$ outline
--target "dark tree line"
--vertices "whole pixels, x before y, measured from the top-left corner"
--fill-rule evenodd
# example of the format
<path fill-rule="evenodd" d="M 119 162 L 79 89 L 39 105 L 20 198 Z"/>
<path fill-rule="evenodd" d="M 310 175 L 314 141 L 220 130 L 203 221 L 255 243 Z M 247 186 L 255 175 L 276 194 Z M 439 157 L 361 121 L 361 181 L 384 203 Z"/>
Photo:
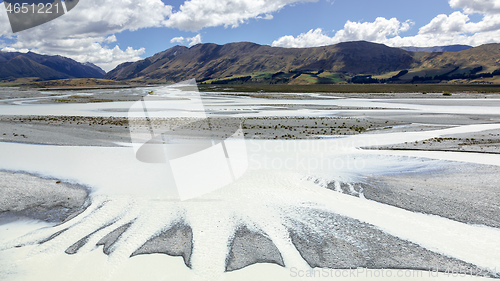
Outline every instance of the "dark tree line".
<path fill-rule="evenodd" d="M 249 81 L 252 77 L 250 76 L 245 76 L 243 77 L 234 78 L 230 79 L 213 81 L 212 80 L 211 84 L 220 84 L 218 85 L 227 84 L 242 84 Z"/>
<path fill-rule="evenodd" d="M 458 79 L 470 79 L 470 80 L 482 78 L 490 78 L 495 76 L 500 75 L 500 68 L 491 73 L 484 73 L 476 74 L 484 69 L 483 68 L 482 65 L 471 70 L 467 73 L 459 73 L 453 74 L 458 68 L 448 73 L 440 75 L 423 77 L 421 76 L 413 76 L 412 82 L 438 81 L 448 81 Z"/>
<path fill-rule="evenodd" d="M 488 78 L 500 75 L 500 68 L 490 73 L 480 73 L 484 68 L 480 66 L 463 73 L 455 73 L 460 67 L 457 67 L 443 74 L 432 76 L 414 76 L 411 81 L 406 80 L 406 82 L 400 78 L 410 73 L 408 70 L 403 70 L 390 78 L 386 79 L 381 79 L 373 78 L 372 75 L 357 75 L 352 78 L 347 80 L 347 82 L 355 84 L 370 84 L 393 83 L 421 83 L 446 81 L 458 79 L 469 79 Z M 267 78 L 262 78 L 256 79 L 249 76 L 220 80 L 212 81 L 211 84 L 233 84 L 256 83 L 285 84 L 298 77 L 303 74 L 307 74 L 318 79 L 318 84 L 329 84 L 333 83 L 331 79 L 318 76 L 320 74 L 324 72 L 324 70 L 317 71 L 293 70 L 292 71 L 286 72 L 279 71 L 271 75 Z M 210 78 L 204 79 L 202 80 L 205 81 Z"/>
<path fill-rule="evenodd" d="M 435 81 L 433 82 L 448 81 L 458 79 L 470 79 L 470 80 L 482 78 L 489 78 L 500 75 L 500 69 L 495 70 L 491 73 L 477 73 L 482 71 L 484 67 L 480 66 L 463 73 L 458 73 L 452 74 L 459 69 L 458 67 L 446 73 L 440 75 L 430 76 L 414 76 L 411 81 L 411 83 L 417 83 Z M 377 79 L 372 77 L 372 75 L 358 75 L 349 80 L 348 82 L 356 84 L 366 84 L 389 83 L 397 83 L 401 81 L 400 78 L 405 75 L 410 71 L 406 70 L 403 70 L 396 75 L 388 79 Z"/>

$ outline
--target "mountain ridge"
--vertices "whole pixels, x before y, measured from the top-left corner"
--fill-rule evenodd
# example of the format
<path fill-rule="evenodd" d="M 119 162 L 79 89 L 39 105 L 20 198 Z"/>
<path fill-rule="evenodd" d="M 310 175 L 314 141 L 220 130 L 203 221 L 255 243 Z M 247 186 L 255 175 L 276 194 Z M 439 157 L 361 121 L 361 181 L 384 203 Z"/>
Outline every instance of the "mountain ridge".
<path fill-rule="evenodd" d="M 254 73 L 305 71 L 324 71 L 354 73 L 371 73 L 380 74 L 390 71 L 396 71 L 412 65 L 415 61 L 409 52 L 396 48 L 391 48 L 381 44 L 370 43 L 365 41 L 342 43 L 330 46 L 309 48 L 283 48 L 246 42 L 231 43 L 223 45 L 218 45 L 211 43 L 199 44 L 189 48 L 180 46 L 176 46 L 145 59 L 129 64 L 123 64 L 106 74 L 105 79 L 124 80 L 142 78 L 157 80 L 164 78 L 164 82 L 178 82 L 186 79 L 195 78 L 200 81 Z M 371 65 L 366 65 L 363 60 L 369 60 Z M 366 56 L 367 50 L 370 50 L 370 57 Z"/>
<path fill-rule="evenodd" d="M 476 47 L 457 45 L 434 47 L 426 51 L 415 47 L 416 52 L 365 41 L 353 41 L 327 46 L 307 48 L 292 48 L 274 47 L 248 42 L 237 42 L 220 45 L 212 43 L 199 44 L 191 47 L 175 46 L 139 61 L 122 63 L 108 73 L 92 63 L 80 63 L 62 56 L 47 56 L 34 53 L 0 52 L 0 81 L 7 82 L 26 78 L 30 81 L 40 81 L 81 78 L 103 78 L 118 81 L 138 83 L 174 83 L 193 78 L 201 83 L 216 84 L 239 84 L 250 83 L 273 84 L 296 84 L 381 83 L 432 83 L 455 80 L 461 83 L 478 79 L 486 83 L 500 83 L 500 44 L 488 44 Z M 443 50 L 451 50 L 454 52 L 439 52 Z"/>
<path fill-rule="evenodd" d="M 416 77 L 423 77 L 422 81 L 434 81 L 433 77 L 450 78 L 473 78 L 480 74 L 490 74 L 500 68 L 500 44 L 494 44 L 489 47 L 477 47 L 455 52 L 413 52 L 380 44 L 363 41 L 356 41 L 321 47 L 303 48 L 290 48 L 274 47 L 248 42 L 239 42 L 220 45 L 210 43 L 200 44 L 190 47 L 176 46 L 139 61 L 121 64 L 106 74 L 105 79 L 147 83 L 173 83 L 193 78 L 200 82 L 211 83 L 246 83 L 321 84 L 345 82 L 369 82 L 379 81 L 394 83 L 409 83 Z"/>
<path fill-rule="evenodd" d="M 72 59 L 58 55 L 52 56 L 43 55 L 32 52 L 25 53 L 15 52 L 4 52 L 0 51 L 0 81 L 12 81 L 21 78 L 32 78 L 38 81 L 77 78 L 102 78 L 106 74 L 102 69 L 95 65 L 90 63 L 80 63 Z"/>

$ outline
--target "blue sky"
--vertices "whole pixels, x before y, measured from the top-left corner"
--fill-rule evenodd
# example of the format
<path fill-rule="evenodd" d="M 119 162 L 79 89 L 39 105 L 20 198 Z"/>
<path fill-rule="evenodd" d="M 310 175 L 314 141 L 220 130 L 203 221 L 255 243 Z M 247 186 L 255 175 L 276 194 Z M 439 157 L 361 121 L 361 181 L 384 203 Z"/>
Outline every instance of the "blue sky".
<path fill-rule="evenodd" d="M 233 42 L 247 41 L 260 44 L 271 45 L 273 41 L 285 35 L 297 35 L 319 27 L 333 35 L 333 30 L 340 30 L 348 20 L 359 22 L 372 22 L 378 17 L 391 18 L 395 17 L 403 21 L 408 20 L 415 22 L 415 27 L 427 24 L 438 14 L 450 14 L 454 11 L 446 1 L 426 0 L 415 1 L 387 0 L 383 1 L 363 0 L 337 0 L 333 2 L 321 1 L 309 3 L 298 3 L 284 8 L 273 14 L 273 20 L 252 19 L 236 28 L 219 26 L 207 28 L 197 32 L 182 31 L 177 29 L 153 28 L 136 31 L 126 31 L 116 35 L 120 45 L 132 46 L 135 48 L 146 47 L 146 56 L 150 56 L 167 48 L 177 45 L 179 43 L 170 43 L 171 39 L 178 36 L 193 37 L 200 33 L 204 43 L 210 43 L 223 44 Z M 177 8 L 182 1 L 162 1 L 166 4 L 170 4 Z M 418 32 L 418 28 L 413 28 L 405 34 L 415 36 Z"/>
<path fill-rule="evenodd" d="M 327 45 L 346 41 L 363 40 L 381 43 L 391 46 L 430 46 L 456 44 L 478 45 L 500 41 L 500 0 L 334 0 L 174 0 L 112 0 L 80 0 L 78 5 L 67 14 L 46 24 L 13 35 L 5 11 L 0 11 L 0 48 L 4 51 L 32 51 L 45 54 L 67 56 L 79 61 L 90 61 L 109 71 L 119 63 L 136 60 L 147 57 L 176 45 L 192 45 L 198 43 L 215 43 L 220 44 L 243 41 L 282 47 L 305 47 Z"/>

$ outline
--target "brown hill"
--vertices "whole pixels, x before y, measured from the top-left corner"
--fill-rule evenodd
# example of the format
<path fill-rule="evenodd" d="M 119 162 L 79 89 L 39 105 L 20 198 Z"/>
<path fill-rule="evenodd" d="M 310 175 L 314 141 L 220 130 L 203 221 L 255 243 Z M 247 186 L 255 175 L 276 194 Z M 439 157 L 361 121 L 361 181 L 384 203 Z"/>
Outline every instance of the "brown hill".
<path fill-rule="evenodd" d="M 8 78 L 33 77 L 42 77 L 48 79 L 69 78 L 69 75 L 62 73 L 51 68 L 40 64 L 26 57 L 21 55 L 5 61 L 0 63 L 0 76 L 2 80 Z"/>
<path fill-rule="evenodd" d="M 27 78 L 38 81 L 71 78 L 101 78 L 106 74 L 103 70 L 96 66 L 90 63 L 80 63 L 68 58 L 60 56 L 52 56 L 42 55 L 31 52 L 26 53 L 12 52 L 4 52 L 0 51 L 0 81 L 14 81 L 18 79 Z"/>
<path fill-rule="evenodd" d="M 222 45 L 210 44 L 200 44 L 189 48 L 177 46 L 148 58 L 137 62 L 123 64 L 108 73 L 105 77 L 106 79 L 168 82 L 176 82 L 187 79 L 195 78 L 199 81 L 229 77 L 251 75 L 262 73 L 293 72 L 323 72 L 361 74 L 378 74 L 410 68 L 415 62 L 412 53 L 396 48 L 391 48 L 384 45 L 365 42 L 352 42 L 316 48 L 278 48 L 246 42 Z"/>
<path fill-rule="evenodd" d="M 190 48 L 177 46 L 140 61 L 120 65 L 105 76 L 106 79 L 151 83 L 170 83 L 195 78 L 200 82 L 223 83 L 246 83 L 250 82 L 296 84 L 320 84 L 352 82 L 357 83 L 406 83 L 415 81 L 438 82 L 444 80 L 485 78 L 477 74 L 491 74 L 500 68 L 500 44 L 490 44 L 458 52 L 433 53 L 411 52 L 378 44 L 363 41 L 342 43 L 330 46 L 310 48 L 280 48 L 245 42 L 222 45 L 210 44 L 200 44 Z"/>
<path fill-rule="evenodd" d="M 492 72 L 500 67 L 500 44 L 489 44 L 454 53 L 438 53 L 428 54 L 422 57 L 421 67 L 424 68 L 453 67 L 459 67 L 463 69 L 469 68 L 473 68 L 481 66 L 483 67 L 484 71 Z"/>

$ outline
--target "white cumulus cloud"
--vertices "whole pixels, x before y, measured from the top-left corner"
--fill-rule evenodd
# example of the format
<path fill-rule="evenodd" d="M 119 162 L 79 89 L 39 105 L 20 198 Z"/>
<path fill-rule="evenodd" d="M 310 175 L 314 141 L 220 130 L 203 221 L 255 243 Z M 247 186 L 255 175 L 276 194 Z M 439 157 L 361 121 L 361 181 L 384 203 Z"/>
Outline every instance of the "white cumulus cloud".
<path fill-rule="evenodd" d="M 202 43 L 201 35 L 199 34 L 197 34 L 197 35 L 191 38 L 188 38 L 189 44 L 189 46 L 194 46 L 194 45 Z"/>
<path fill-rule="evenodd" d="M 123 62 L 139 60 L 145 52 L 144 48 L 134 49 L 130 47 L 122 47 L 116 44 L 117 40 L 115 34 L 127 30 L 133 31 L 143 28 L 163 26 L 172 12 L 172 7 L 164 4 L 161 0 L 139 0 L 135 1 L 123 0 L 106 1 L 92 0 L 80 1 L 78 5 L 67 14 L 45 24 L 15 34 L 11 31 L 4 5 L 0 5 L 0 36 L 14 39 L 14 43 L 4 46 L 3 51 L 17 51 L 30 50 L 41 54 L 66 56 L 81 62 L 89 61 L 108 71 Z"/>
<path fill-rule="evenodd" d="M 412 25 L 411 21 L 401 22 L 396 18 L 386 19 L 382 17 L 378 17 L 374 22 L 366 22 L 362 23 L 349 21 L 345 24 L 344 29 L 337 32 L 335 36 L 338 40 L 342 41 L 346 41 L 365 40 L 375 42 L 382 42 L 386 40 L 390 37 L 396 36 L 402 32 L 408 31 Z"/>
<path fill-rule="evenodd" d="M 170 40 L 170 43 L 181 43 L 185 42 L 185 38 L 181 36 L 179 37 L 175 37 Z"/>
<path fill-rule="evenodd" d="M 179 11 L 174 12 L 166 22 L 166 26 L 191 31 L 197 31 L 203 28 L 208 27 L 222 26 L 231 27 L 236 27 L 250 19 L 258 18 L 267 19 L 272 19 L 272 13 L 280 10 L 284 7 L 291 4 L 299 2 L 314 2 L 318 0 L 189 0 L 180 6 Z"/>
<path fill-rule="evenodd" d="M 419 34 L 436 34 L 459 33 L 459 34 L 474 33 L 493 31 L 500 29 L 500 17 L 491 15 L 485 15 L 481 21 L 476 23 L 470 21 L 470 16 L 459 11 L 455 12 L 448 16 L 443 14 L 436 17 L 428 24 L 419 30 Z"/>
<path fill-rule="evenodd" d="M 500 42 L 500 0 L 450 0 L 449 3 L 452 8 L 461 9 L 461 11 L 456 11 L 449 15 L 442 14 L 437 16 L 426 25 L 420 28 L 417 35 L 401 38 L 397 37 L 390 40 L 389 44 L 395 46 L 432 46 L 456 44 L 460 44 L 476 46 L 489 43 L 496 43 Z M 477 14 L 482 15 L 482 20 L 475 22 L 471 21 L 470 15 Z"/>
<path fill-rule="evenodd" d="M 275 46 L 296 48 L 300 47 L 311 47 L 335 44 L 340 42 L 362 40 L 386 44 L 390 46 L 417 46 L 424 47 L 457 44 L 462 44 L 476 46 L 489 43 L 500 43 L 500 0 L 449 0 L 450 7 L 458 10 L 449 15 L 443 14 L 438 15 L 427 24 L 419 28 L 418 34 L 414 36 L 402 36 L 405 32 L 411 29 L 413 23 L 409 20 L 402 22 L 395 18 L 388 19 L 380 17 L 373 22 L 357 22 L 347 21 L 343 29 L 330 36 L 321 29 L 312 29 L 296 36 L 288 35 L 275 40 L 271 45 Z M 474 22 L 469 18 L 473 14 L 483 15 L 480 21 Z"/>
<path fill-rule="evenodd" d="M 171 43 L 177 43 L 181 44 L 188 43 L 189 46 L 194 46 L 194 45 L 202 43 L 202 41 L 201 34 L 197 34 L 196 36 L 188 38 L 185 38 L 181 36 L 179 37 L 175 37 L 170 40 Z"/>
<path fill-rule="evenodd" d="M 450 0 L 449 3 L 452 8 L 457 9 L 462 9 L 466 13 L 470 14 L 479 13 L 490 14 L 494 13 L 499 14 L 500 12 L 500 0 Z"/>
<path fill-rule="evenodd" d="M 41 54 L 66 56 L 82 62 L 88 61 L 100 66 L 107 72 L 122 62 L 139 60 L 146 51 L 142 48 L 136 49 L 118 44 L 115 34 L 128 30 L 133 31 L 144 28 L 161 27 L 195 31 L 208 27 L 222 26 L 235 27 L 252 19 L 260 19 L 269 20 L 273 18 L 272 13 L 279 11 L 285 6 L 300 2 L 313 2 L 318 0 L 186 0 L 177 11 L 173 11 L 173 6 L 164 4 L 161 0 L 115 0 L 111 1 L 93 0 L 81 0 L 78 5 L 67 14 L 43 25 L 18 33 L 12 34 L 4 5 L 0 5 L 0 48 L 6 51 L 23 51 L 30 50 Z M 177 37 L 172 39 L 172 43 L 185 43 L 191 46 L 202 42 L 201 34 L 189 38 Z M 14 43 L 5 43 L 4 38 L 13 39 Z"/>
<path fill-rule="evenodd" d="M 301 48 L 310 47 L 323 46 L 338 43 L 338 41 L 324 33 L 320 27 L 316 29 L 310 29 L 307 33 L 303 33 L 295 37 L 290 35 L 284 36 L 278 39 L 272 43 L 273 48 L 274 47 Z"/>
<path fill-rule="evenodd" d="M 336 32 L 333 36 L 329 36 L 320 28 L 303 33 L 296 37 L 288 35 L 280 38 L 273 42 L 272 46 L 297 48 L 322 46 L 334 44 L 341 42 L 363 40 L 382 43 L 386 42 L 389 38 L 397 36 L 401 33 L 409 30 L 412 24 L 411 21 L 401 22 L 395 18 L 387 19 L 380 17 L 373 22 L 357 22 L 347 21 L 343 29 Z"/>

